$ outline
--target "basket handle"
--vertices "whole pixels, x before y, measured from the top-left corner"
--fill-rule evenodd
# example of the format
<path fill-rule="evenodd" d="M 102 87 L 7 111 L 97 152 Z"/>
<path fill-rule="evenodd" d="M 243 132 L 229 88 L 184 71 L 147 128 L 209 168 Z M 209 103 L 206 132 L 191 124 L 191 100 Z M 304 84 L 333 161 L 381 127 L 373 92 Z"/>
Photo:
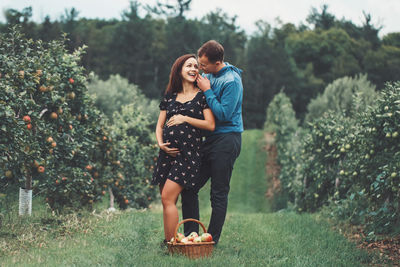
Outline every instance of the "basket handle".
<path fill-rule="evenodd" d="M 178 230 L 181 225 L 186 222 L 192 221 L 198 223 L 202 228 L 204 233 L 208 232 L 207 231 L 204 225 L 198 220 L 191 218 L 187 218 L 189 219 L 185 219 L 178 223 L 175 229 L 174 234 L 174 239 L 173 244 L 175 245 L 176 243 Z"/>

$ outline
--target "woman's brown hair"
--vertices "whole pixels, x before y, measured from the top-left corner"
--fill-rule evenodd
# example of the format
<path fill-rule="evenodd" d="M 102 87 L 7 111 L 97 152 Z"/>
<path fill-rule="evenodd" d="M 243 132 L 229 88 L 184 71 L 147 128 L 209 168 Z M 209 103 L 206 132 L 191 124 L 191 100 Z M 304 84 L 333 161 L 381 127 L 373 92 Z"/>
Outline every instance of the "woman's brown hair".
<path fill-rule="evenodd" d="M 182 56 L 181 56 L 175 60 L 174 64 L 172 65 L 171 70 L 169 77 L 169 82 L 166 89 L 165 94 L 170 93 L 178 93 L 182 91 L 183 90 L 182 83 L 182 74 L 181 74 L 183 66 L 187 59 L 192 58 L 192 57 L 196 59 L 196 56 L 193 54 L 186 54 Z"/>

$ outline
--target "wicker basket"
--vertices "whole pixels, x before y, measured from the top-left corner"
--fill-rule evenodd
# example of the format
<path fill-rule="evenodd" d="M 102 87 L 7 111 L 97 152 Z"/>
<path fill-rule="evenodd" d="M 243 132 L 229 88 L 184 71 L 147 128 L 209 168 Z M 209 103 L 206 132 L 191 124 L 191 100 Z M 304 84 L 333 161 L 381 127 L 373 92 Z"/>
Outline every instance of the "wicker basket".
<path fill-rule="evenodd" d="M 175 230 L 174 234 L 174 238 L 173 242 L 168 242 L 168 249 L 171 254 L 182 254 L 192 259 L 211 256 L 212 252 L 215 242 L 213 241 L 209 242 L 189 243 L 190 244 L 178 243 L 176 242 L 178 230 L 181 225 L 186 222 L 191 221 L 198 223 L 202 228 L 204 233 L 206 233 L 206 229 L 204 225 L 199 221 L 195 219 L 185 219 L 178 223 Z"/>

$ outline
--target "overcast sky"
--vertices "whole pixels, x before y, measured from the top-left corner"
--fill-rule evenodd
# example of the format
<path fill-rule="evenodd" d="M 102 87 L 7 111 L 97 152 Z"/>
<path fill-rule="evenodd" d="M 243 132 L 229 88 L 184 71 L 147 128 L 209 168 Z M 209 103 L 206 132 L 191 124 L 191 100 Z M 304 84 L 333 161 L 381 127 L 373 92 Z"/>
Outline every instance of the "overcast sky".
<path fill-rule="evenodd" d="M 255 29 L 254 23 L 258 20 L 263 20 L 275 26 L 275 20 L 278 16 L 284 23 L 291 22 L 297 25 L 301 22 L 304 22 L 312 7 L 320 8 L 324 3 L 330 6 L 328 10 L 338 18 L 345 18 L 352 21 L 357 25 L 361 25 L 363 21 L 363 11 L 372 15 L 372 23 L 376 26 L 382 26 L 381 35 L 391 32 L 400 32 L 400 0 L 286 0 L 192 0 L 191 9 L 185 16 L 189 18 L 200 18 L 209 12 L 220 8 L 231 16 L 237 15 L 237 25 L 251 34 Z M 3 11 L 8 8 L 20 10 L 25 7 L 32 6 L 33 10 L 33 19 L 40 23 L 47 14 L 52 20 L 59 19 L 64 13 L 64 9 L 74 7 L 80 12 L 79 17 L 108 19 L 121 17 L 121 12 L 129 7 L 129 0 L 66 0 L 62 1 L 58 0 L 0 0 L 0 21 L 5 22 Z M 140 3 L 154 5 L 157 0 L 141 0 Z M 170 0 L 171 4 L 176 1 Z M 168 0 L 160 0 L 165 2 Z"/>

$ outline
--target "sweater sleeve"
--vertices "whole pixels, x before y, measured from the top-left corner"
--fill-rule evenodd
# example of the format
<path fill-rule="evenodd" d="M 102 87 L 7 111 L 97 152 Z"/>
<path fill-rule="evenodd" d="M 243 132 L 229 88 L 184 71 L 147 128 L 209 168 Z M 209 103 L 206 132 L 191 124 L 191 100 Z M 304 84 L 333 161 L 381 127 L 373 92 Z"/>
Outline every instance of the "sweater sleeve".
<path fill-rule="evenodd" d="M 226 121 L 230 121 L 236 106 L 240 98 L 240 88 L 234 80 L 225 84 L 222 95 L 219 102 L 214 93 L 211 89 L 204 92 L 207 102 L 211 109 L 213 113 L 219 121 L 225 122 Z"/>

